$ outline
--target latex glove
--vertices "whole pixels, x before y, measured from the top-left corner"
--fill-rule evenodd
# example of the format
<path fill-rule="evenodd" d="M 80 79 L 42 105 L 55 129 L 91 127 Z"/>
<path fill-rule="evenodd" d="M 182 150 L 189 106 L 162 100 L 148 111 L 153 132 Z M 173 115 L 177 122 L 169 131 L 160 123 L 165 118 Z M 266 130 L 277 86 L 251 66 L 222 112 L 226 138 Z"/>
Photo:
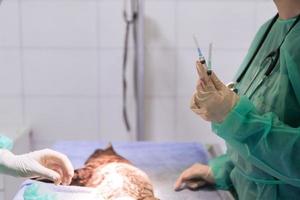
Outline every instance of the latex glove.
<path fill-rule="evenodd" d="M 71 181 L 74 174 L 74 169 L 71 163 L 68 158 L 64 155 L 58 152 L 48 149 L 32 152 L 27 154 L 19 155 L 15 155 L 9 151 L 1 148 L 0 153 L 0 172 L 14 176 L 21 177 L 31 178 L 35 177 L 39 177 L 48 179 L 52 181 L 56 184 L 60 184 L 69 185 Z"/>
<path fill-rule="evenodd" d="M 181 190 L 185 188 L 190 188 L 188 189 L 194 190 L 199 188 L 205 185 L 209 184 L 213 184 L 215 183 L 211 169 L 208 165 L 205 165 L 198 163 L 192 166 L 184 171 L 179 177 L 176 182 L 174 188 L 177 191 Z"/>
<path fill-rule="evenodd" d="M 191 109 L 197 114 L 201 116 L 204 120 L 213 122 L 217 122 L 219 123 L 223 121 L 227 115 L 239 100 L 239 96 L 223 84 L 213 72 L 210 76 L 207 75 L 207 71 L 203 65 L 199 62 L 196 63 L 199 78 L 200 78 L 198 82 L 196 91 L 193 96 L 191 102 Z"/>

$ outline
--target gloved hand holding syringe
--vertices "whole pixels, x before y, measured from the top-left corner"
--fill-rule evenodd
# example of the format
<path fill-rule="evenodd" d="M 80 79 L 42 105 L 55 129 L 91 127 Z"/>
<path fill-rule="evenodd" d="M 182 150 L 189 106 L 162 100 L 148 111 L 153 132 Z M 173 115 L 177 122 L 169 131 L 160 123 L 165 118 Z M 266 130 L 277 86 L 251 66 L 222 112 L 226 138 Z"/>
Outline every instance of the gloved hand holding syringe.
<path fill-rule="evenodd" d="M 196 63 L 197 72 L 199 77 L 196 88 L 196 90 L 193 95 L 190 108 L 198 115 L 200 115 L 203 119 L 207 121 L 219 123 L 223 122 L 227 115 L 229 113 L 239 100 L 239 96 L 235 93 L 223 83 L 211 69 L 211 51 L 212 45 L 210 45 L 208 67 L 207 65 L 196 38 L 194 37 L 195 42 L 198 50 L 199 55 L 199 59 Z"/>
<path fill-rule="evenodd" d="M 206 62 L 205 57 L 204 57 L 200 48 L 200 46 L 196 37 L 194 35 L 193 37 L 194 41 L 197 48 L 199 57 L 199 61 L 205 66 L 207 70 L 207 74 L 210 76 L 212 72 L 212 68 L 211 64 L 212 65 L 211 61 L 212 55 L 212 43 L 209 44 L 209 52 L 208 61 L 207 65 Z"/>

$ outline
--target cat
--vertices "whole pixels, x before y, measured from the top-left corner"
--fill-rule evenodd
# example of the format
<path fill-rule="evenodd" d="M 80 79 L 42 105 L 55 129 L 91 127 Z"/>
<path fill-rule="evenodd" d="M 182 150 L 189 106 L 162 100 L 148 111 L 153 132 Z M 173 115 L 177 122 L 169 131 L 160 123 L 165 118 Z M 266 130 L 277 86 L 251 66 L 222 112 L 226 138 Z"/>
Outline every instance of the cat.
<path fill-rule="evenodd" d="M 129 161 L 123 157 L 116 153 L 116 152 L 111 144 L 105 149 L 97 149 L 85 162 L 83 167 L 74 171 L 74 175 L 72 181 L 70 185 L 74 186 L 78 186 L 96 188 L 97 193 L 101 194 L 101 197 L 106 200 L 152 200 L 160 200 L 154 197 L 153 187 L 149 178 L 146 173 L 136 167 Z M 45 180 L 42 181 L 46 182 Z"/>

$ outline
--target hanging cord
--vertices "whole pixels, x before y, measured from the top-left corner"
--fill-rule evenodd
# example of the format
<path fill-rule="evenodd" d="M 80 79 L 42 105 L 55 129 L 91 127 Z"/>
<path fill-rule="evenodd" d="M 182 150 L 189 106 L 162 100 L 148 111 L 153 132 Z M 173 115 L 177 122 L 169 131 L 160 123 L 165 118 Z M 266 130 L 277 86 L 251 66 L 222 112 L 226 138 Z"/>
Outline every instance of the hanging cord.
<path fill-rule="evenodd" d="M 126 74 L 127 70 L 128 54 L 129 39 L 130 35 L 130 31 L 131 25 L 133 28 L 134 52 L 134 83 L 135 87 L 134 89 L 135 99 L 137 95 L 136 93 L 137 83 L 136 79 L 137 73 L 137 53 L 136 49 L 137 45 L 137 38 L 136 40 L 137 34 L 136 24 L 138 17 L 138 1 L 136 0 L 131 0 L 131 17 L 128 16 L 127 7 L 127 0 L 125 0 L 123 15 L 126 24 L 125 39 L 124 43 L 123 64 L 122 76 L 123 80 L 123 118 L 126 128 L 128 132 L 132 129 L 131 128 L 128 115 L 127 102 L 127 85 L 128 87 Z"/>

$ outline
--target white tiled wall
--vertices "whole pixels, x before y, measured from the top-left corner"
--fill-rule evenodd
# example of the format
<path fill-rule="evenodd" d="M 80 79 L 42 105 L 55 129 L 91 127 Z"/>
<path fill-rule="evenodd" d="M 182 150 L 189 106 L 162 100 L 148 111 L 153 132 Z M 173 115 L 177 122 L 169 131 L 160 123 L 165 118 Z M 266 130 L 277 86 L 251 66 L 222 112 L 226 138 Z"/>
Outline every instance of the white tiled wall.
<path fill-rule="evenodd" d="M 132 130 L 131 132 L 127 132 L 124 125 L 122 115 L 122 101 L 120 97 L 118 96 L 114 96 L 116 97 L 103 97 L 101 98 L 100 109 L 100 119 L 99 117 L 100 125 L 100 133 L 99 138 L 104 141 L 125 141 L 134 139 L 135 137 L 134 117 L 132 113 L 129 114 L 129 119 L 131 126 Z M 132 104 L 128 107 L 133 108 Z M 130 98 L 131 102 L 133 102 L 132 98 Z"/>
<path fill-rule="evenodd" d="M 175 117 L 176 111 L 175 104 L 176 102 L 174 97 L 153 97 L 155 98 L 148 97 L 145 101 L 145 109 L 146 131 L 147 139 L 150 140 L 158 141 L 165 140 L 172 140 L 176 139 L 175 137 L 176 133 L 175 124 L 176 115 Z"/>
<path fill-rule="evenodd" d="M 60 0 L 62 1 L 56 0 L 43 1 L 37 0 L 20 0 L 21 2 L 22 33 L 23 43 L 24 46 L 45 47 L 97 47 L 97 2 L 89 0 Z"/>
<path fill-rule="evenodd" d="M 123 18 L 123 1 L 121 0 L 99 0 L 99 12 L 98 19 L 99 23 L 100 35 L 99 46 L 105 48 L 117 48 L 122 49 L 123 45 L 123 38 L 125 31 L 125 24 Z"/>
<path fill-rule="evenodd" d="M 22 85 L 21 76 L 22 76 L 20 64 L 20 54 L 18 49 L 2 48 L 4 49 L 0 49 L 0 96 L 17 96 L 21 94 L 22 92 Z"/>
<path fill-rule="evenodd" d="M 217 48 L 247 48 L 252 37 L 255 31 L 254 28 L 254 19 L 253 15 L 255 11 L 255 1 L 206 1 L 182 0 L 178 2 L 177 7 L 178 29 L 176 30 L 178 34 L 178 43 L 179 47 L 194 47 L 194 43 L 191 36 L 194 34 L 198 37 L 200 44 L 207 45 L 210 41 L 214 42 Z"/>
<path fill-rule="evenodd" d="M 0 134 L 3 133 L 7 132 L 6 131 L 10 132 L 15 127 L 19 128 L 22 124 L 22 101 L 20 97 L 18 97 L 2 96 L 0 99 L 0 120 L 1 118 L 0 125 L 1 129 L 0 130 Z"/>
<path fill-rule="evenodd" d="M 102 96 L 119 96 L 122 92 L 122 58 L 123 52 L 124 51 L 119 48 L 115 48 L 111 49 L 104 49 L 100 50 L 99 54 L 100 60 L 100 75 L 99 79 L 100 79 L 99 87 L 100 87 L 99 91 Z"/>
<path fill-rule="evenodd" d="M 56 139 L 83 139 L 86 137 L 89 139 L 97 139 L 99 135 L 98 132 L 98 124 L 99 122 L 97 116 L 98 109 L 97 108 L 97 102 L 96 98 L 83 97 L 71 96 L 67 97 L 51 96 L 35 96 L 26 98 L 26 122 L 33 125 L 35 136 L 35 141 L 42 141 L 47 138 Z"/>
<path fill-rule="evenodd" d="M 27 95 L 83 95 L 96 97 L 97 93 L 98 66 L 97 65 L 97 51 L 93 50 L 83 50 L 85 49 L 76 50 L 54 49 L 56 50 L 42 49 L 36 50 L 25 50 L 23 56 L 24 77 L 25 93 Z"/>
<path fill-rule="evenodd" d="M 32 127 L 38 147 L 62 139 L 76 139 L 129 140 L 134 136 L 126 132 L 122 119 L 122 81 L 121 77 L 123 44 L 125 26 L 122 16 L 123 0 L 4 0 L 0 8 L 0 131 L 24 123 Z M 183 141 L 196 140 L 204 143 L 221 141 L 211 133 L 209 124 L 203 121 L 189 110 L 189 99 L 194 89 L 197 78 L 194 65 L 197 56 L 192 39 L 193 33 L 197 36 L 204 51 L 206 53 L 209 42 L 214 42 L 213 61 L 214 69 L 225 82 L 230 81 L 242 60 L 253 37 L 260 24 L 276 12 L 272 1 L 252 0 L 145 0 L 145 117 L 146 137 L 150 140 L 178 140 Z M 130 82 L 130 106 L 133 107 L 132 82 Z M 133 112 L 129 112 L 130 120 L 134 125 Z"/>
<path fill-rule="evenodd" d="M 146 73 L 145 80 L 145 86 L 146 88 L 145 93 L 146 97 L 164 97 L 162 96 L 175 97 L 176 95 L 176 49 L 145 49 L 145 75 Z"/>
<path fill-rule="evenodd" d="M 145 22 L 146 23 L 145 30 L 145 36 L 147 45 L 146 48 L 173 48 L 177 46 L 176 41 L 176 34 L 175 32 L 177 20 L 176 15 L 176 8 L 177 0 L 161 0 L 163 1 L 155 0 L 145 0 L 145 17 L 146 15 Z"/>
<path fill-rule="evenodd" d="M 0 37 L 0 46 L 3 47 L 15 47 L 19 46 L 20 42 L 20 36 L 19 38 L 20 32 L 20 26 L 18 4 L 18 0 L 11 0 L 7 1 L 3 1 L 1 4 L 0 9 L 0 22 L 1 26 Z"/>

